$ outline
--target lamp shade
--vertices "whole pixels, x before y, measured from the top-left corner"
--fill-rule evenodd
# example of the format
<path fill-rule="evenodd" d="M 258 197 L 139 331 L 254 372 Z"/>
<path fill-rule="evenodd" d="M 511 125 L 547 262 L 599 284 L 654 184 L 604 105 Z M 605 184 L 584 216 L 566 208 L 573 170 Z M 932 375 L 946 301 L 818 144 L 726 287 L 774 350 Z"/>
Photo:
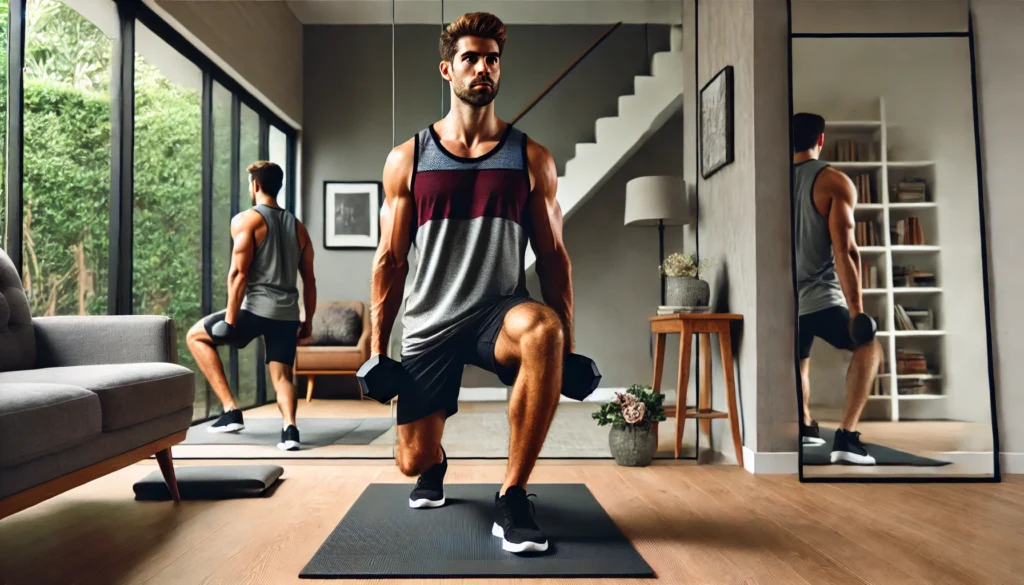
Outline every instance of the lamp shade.
<path fill-rule="evenodd" d="M 627 181 L 624 224 L 635 226 L 657 226 L 660 220 L 666 225 L 684 225 L 690 222 L 686 185 L 685 181 L 679 176 L 643 176 Z"/>

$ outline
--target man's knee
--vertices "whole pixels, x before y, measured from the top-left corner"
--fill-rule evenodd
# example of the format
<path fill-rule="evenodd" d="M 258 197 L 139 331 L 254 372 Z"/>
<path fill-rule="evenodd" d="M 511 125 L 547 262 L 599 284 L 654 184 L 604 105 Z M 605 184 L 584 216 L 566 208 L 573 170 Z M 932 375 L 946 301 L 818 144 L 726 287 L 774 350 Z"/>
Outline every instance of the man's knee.
<path fill-rule="evenodd" d="M 189 344 L 193 344 L 199 342 L 209 343 L 212 341 L 209 336 L 205 328 L 203 320 L 199 320 L 188 330 L 186 337 L 186 342 Z"/>
<path fill-rule="evenodd" d="M 405 475 L 409 477 L 415 477 L 420 475 L 435 463 L 437 458 L 435 450 L 416 446 L 410 447 L 404 447 L 400 445 L 396 455 L 396 463 L 400 471 Z"/>
<path fill-rule="evenodd" d="M 564 341 L 563 325 L 556 312 L 548 306 L 537 303 L 527 303 L 517 307 L 518 311 L 510 325 L 512 337 L 528 347 L 542 346 L 546 349 L 559 349 Z"/>

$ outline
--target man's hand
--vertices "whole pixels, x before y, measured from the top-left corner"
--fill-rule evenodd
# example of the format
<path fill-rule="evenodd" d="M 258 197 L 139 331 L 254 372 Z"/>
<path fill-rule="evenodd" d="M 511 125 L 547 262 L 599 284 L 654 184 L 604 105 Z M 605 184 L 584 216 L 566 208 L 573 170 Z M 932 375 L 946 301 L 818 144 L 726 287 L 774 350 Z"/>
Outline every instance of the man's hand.
<path fill-rule="evenodd" d="M 532 181 L 529 208 L 531 231 L 529 235 L 531 244 L 536 256 L 536 271 L 539 277 L 543 299 L 560 317 L 564 332 L 564 352 L 566 356 L 575 350 L 573 327 L 574 315 L 570 260 L 562 238 L 562 214 L 557 198 L 558 175 L 553 158 L 546 148 L 528 138 L 527 152 L 530 176 Z"/>
<path fill-rule="evenodd" d="M 299 345 L 307 345 L 310 343 L 312 334 L 312 327 L 309 320 L 303 320 L 297 332 L 297 337 L 299 341 Z"/>

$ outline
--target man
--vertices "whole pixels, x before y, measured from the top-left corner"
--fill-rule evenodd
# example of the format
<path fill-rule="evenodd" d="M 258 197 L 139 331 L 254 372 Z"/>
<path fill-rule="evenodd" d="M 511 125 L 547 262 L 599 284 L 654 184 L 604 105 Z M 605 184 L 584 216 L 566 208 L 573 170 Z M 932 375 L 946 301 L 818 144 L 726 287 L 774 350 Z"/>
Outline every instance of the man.
<path fill-rule="evenodd" d="M 408 503 L 415 508 L 443 505 L 447 459 L 441 440 L 446 419 L 457 412 L 460 384 L 465 364 L 473 364 L 493 372 L 512 389 L 509 402 L 510 435 L 509 464 L 504 482 L 496 496 L 492 534 L 501 538 L 503 549 L 514 552 L 548 550 L 548 540 L 536 523 L 525 487 L 544 441 L 559 399 L 563 358 L 573 350 L 573 301 L 569 258 L 562 240 L 562 215 L 556 198 L 557 174 L 553 158 L 545 148 L 496 116 L 493 101 L 499 89 L 505 29 L 499 18 L 484 12 L 461 15 L 440 34 L 440 74 L 451 84 L 452 106 L 448 114 L 390 152 L 382 175 L 386 200 L 381 213 L 381 241 L 374 258 L 371 299 L 372 330 L 371 353 L 386 355 L 388 339 L 403 296 L 410 246 L 416 243 L 418 264 L 403 320 L 401 363 L 418 382 L 416 390 L 399 395 L 397 406 L 398 435 L 397 466 L 408 476 L 419 476 Z M 528 238 L 535 252 L 545 305 L 531 299 L 525 285 L 525 253 Z"/>
<path fill-rule="evenodd" d="M 824 119 L 817 114 L 799 113 L 793 117 L 794 151 L 793 199 L 799 307 L 799 339 L 803 410 L 800 423 L 801 440 L 808 445 L 823 445 L 817 422 L 810 415 L 809 359 L 814 338 L 819 337 L 838 349 L 853 351 L 846 377 L 846 403 L 830 456 L 832 463 L 843 462 L 873 466 L 875 460 L 865 449 L 855 429 L 868 398 L 872 384 L 882 358 L 882 347 L 876 339 L 858 346 L 851 335 L 851 320 L 863 311 L 860 271 L 860 255 L 855 238 L 854 206 L 857 199 L 855 186 L 848 176 L 819 160 L 824 141 Z"/>
<path fill-rule="evenodd" d="M 236 215 L 231 222 L 233 249 L 228 278 L 228 299 L 226 308 L 199 321 L 190 330 L 187 337 L 188 347 L 223 406 L 224 412 L 208 430 L 212 432 L 235 432 L 244 429 L 243 417 L 229 388 L 216 346 L 225 345 L 244 348 L 254 339 L 262 336 L 272 381 L 283 421 L 280 450 L 299 450 L 300 438 L 296 424 L 297 392 L 292 380 L 292 368 L 298 343 L 311 337 L 311 325 L 316 305 L 316 287 L 313 266 L 313 248 L 306 228 L 290 213 L 277 204 L 276 197 L 283 182 L 283 171 L 274 162 L 260 161 L 249 166 L 251 208 Z M 301 322 L 296 282 L 299 272 L 302 277 L 305 320 Z"/>

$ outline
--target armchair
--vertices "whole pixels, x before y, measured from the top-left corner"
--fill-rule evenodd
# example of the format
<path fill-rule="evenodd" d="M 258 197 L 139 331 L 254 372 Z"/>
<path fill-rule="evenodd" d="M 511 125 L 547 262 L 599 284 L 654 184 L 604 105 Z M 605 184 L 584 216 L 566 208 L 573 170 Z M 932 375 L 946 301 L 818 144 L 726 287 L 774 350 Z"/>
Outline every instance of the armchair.
<path fill-rule="evenodd" d="M 316 375 L 355 375 L 359 368 L 370 356 L 370 337 L 371 327 L 368 307 L 362 301 L 324 301 L 317 303 L 312 329 L 312 338 L 309 345 L 302 345 L 297 348 L 294 370 L 296 376 L 303 375 L 307 376 L 306 399 L 309 403 L 313 395 Z"/>

